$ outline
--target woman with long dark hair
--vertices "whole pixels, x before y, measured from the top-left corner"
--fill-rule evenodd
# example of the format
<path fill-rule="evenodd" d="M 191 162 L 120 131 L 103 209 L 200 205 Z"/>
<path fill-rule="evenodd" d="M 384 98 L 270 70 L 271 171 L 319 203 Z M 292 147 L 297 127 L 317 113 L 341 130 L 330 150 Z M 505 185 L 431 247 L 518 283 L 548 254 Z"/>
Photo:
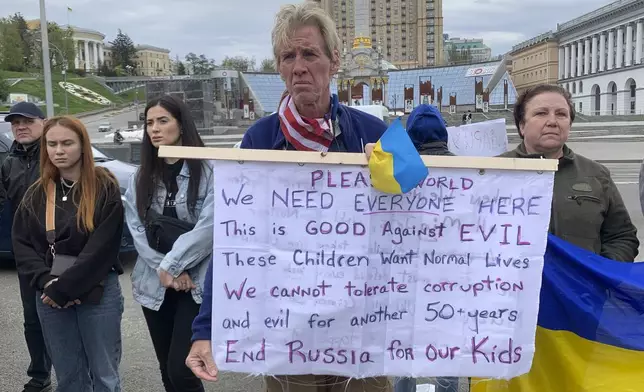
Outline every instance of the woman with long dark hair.
<path fill-rule="evenodd" d="M 123 207 L 117 181 L 107 169 L 95 167 L 88 133 L 80 121 L 71 117 L 55 117 L 46 122 L 41 140 L 40 157 L 40 178 L 28 190 L 16 213 L 12 232 L 13 246 L 19 274 L 27 277 L 38 292 L 37 303 L 44 338 L 56 375 L 58 392 L 96 391 L 105 392 L 120 392 L 119 366 L 121 358 L 121 324 L 124 302 L 117 276 L 124 272 L 118 257 L 123 226 Z"/>
<path fill-rule="evenodd" d="M 132 234 L 138 257 L 132 276 L 134 298 L 142 307 L 159 364 L 163 383 L 167 392 L 188 392 L 204 390 L 201 382 L 186 366 L 184 362 L 191 346 L 191 323 L 199 311 L 206 272 L 212 253 L 214 203 L 212 169 L 205 161 L 162 158 L 158 156 L 159 145 L 204 147 L 188 108 L 183 102 L 169 95 L 165 95 L 149 102 L 145 109 L 145 121 L 143 138 L 141 146 L 141 164 L 137 172 L 131 178 L 125 200 L 127 225 Z"/>

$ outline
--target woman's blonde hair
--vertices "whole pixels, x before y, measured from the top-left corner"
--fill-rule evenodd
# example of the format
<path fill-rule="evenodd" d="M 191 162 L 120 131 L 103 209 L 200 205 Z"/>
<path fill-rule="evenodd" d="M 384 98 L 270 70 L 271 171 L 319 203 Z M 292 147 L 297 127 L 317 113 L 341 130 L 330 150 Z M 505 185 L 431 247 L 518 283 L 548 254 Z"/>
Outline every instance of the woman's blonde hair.
<path fill-rule="evenodd" d="M 325 43 L 325 54 L 334 62 L 340 60 L 335 56 L 339 54 L 340 44 L 340 39 L 337 33 L 335 23 L 319 5 L 315 2 L 308 0 L 299 4 L 291 4 L 282 6 L 275 18 L 275 23 L 272 33 L 272 43 L 276 66 L 279 66 L 280 60 L 280 50 L 287 46 L 295 30 L 300 27 L 305 26 L 313 26 L 318 28 L 322 36 Z"/>

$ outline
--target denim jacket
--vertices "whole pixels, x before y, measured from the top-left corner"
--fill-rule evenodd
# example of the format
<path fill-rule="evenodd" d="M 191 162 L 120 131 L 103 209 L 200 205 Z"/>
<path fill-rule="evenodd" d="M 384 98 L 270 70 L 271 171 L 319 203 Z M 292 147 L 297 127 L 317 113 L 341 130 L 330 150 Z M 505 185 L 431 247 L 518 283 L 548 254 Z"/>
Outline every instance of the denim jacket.
<path fill-rule="evenodd" d="M 125 198 L 125 208 L 126 222 L 138 254 L 137 262 L 131 275 L 134 299 L 144 307 L 157 311 L 163 302 L 166 290 L 161 284 L 158 274 L 159 269 L 163 269 L 176 278 L 183 272 L 187 271 L 196 287 L 191 291 L 195 303 L 201 304 L 205 277 L 208 265 L 212 258 L 213 240 L 214 196 L 213 171 L 210 163 L 204 163 L 194 214 L 190 213 L 187 203 L 189 176 L 188 167 L 185 162 L 177 179 L 178 189 L 176 203 L 176 211 L 179 219 L 196 224 L 194 229 L 180 236 L 175 243 L 171 251 L 165 255 L 156 251 L 149 247 L 143 224 L 140 219 L 136 207 L 136 173 L 131 176 Z M 150 207 L 159 213 L 163 213 L 163 207 L 166 196 L 166 188 L 160 181 Z"/>

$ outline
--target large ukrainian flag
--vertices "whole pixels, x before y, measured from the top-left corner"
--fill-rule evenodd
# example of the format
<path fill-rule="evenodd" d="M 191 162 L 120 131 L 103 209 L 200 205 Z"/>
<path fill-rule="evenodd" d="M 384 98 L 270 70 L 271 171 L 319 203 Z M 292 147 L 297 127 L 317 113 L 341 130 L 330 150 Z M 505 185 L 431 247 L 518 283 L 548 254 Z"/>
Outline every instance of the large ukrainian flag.
<path fill-rule="evenodd" d="M 391 124 L 378 141 L 369 159 L 369 166 L 372 185 L 377 189 L 386 193 L 396 194 L 407 193 L 419 184 L 428 174 L 428 170 L 402 124 L 400 117 Z"/>
<path fill-rule="evenodd" d="M 623 263 L 610 260 L 581 249 L 550 234 L 545 259 L 536 340 L 536 350 L 531 371 L 527 374 L 508 381 L 498 380 L 486 382 L 472 380 L 472 392 L 639 392 L 644 391 L 644 263 Z"/>

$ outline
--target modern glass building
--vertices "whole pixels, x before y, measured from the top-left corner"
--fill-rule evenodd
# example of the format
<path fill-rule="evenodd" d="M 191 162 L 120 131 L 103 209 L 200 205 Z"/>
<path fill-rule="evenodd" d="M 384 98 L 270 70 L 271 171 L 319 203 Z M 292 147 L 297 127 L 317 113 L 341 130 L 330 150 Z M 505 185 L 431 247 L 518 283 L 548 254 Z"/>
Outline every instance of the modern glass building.
<path fill-rule="evenodd" d="M 498 68 L 504 66 L 502 61 L 482 63 L 459 66 L 451 66 L 388 71 L 388 84 L 385 88 L 386 96 L 385 105 L 392 109 L 400 109 L 404 107 L 404 88 L 413 85 L 415 106 L 420 102 L 419 85 L 421 78 L 424 82 L 431 77 L 432 86 L 437 90 L 443 86 L 442 108 L 448 108 L 450 94 L 456 94 L 457 106 L 475 106 L 475 81 L 482 79 L 484 87 L 492 87 L 488 85 L 491 81 L 494 85 L 490 93 L 490 106 L 497 106 L 504 105 L 504 79 L 508 80 L 508 104 L 513 105 L 518 95 L 506 70 Z M 277 111 L 280 98 L 285 89 L 285 85 L 278 74 L 268 73 L 240 73 L 242 81 L 242 88 L 248 87 L 250 98 L 254 100 L 254 109 L 259 117 L 270 114 Z M 365 102 L 370 102 L 371 95 L 368 86 L 364 86 L 364 92 Z M 331 87 L 332 93 L 337 93 L 337 85 L 334 79 Z"/>
<path fill-rule="evenodd" d="M 466 106 L 475 105 L 475 82 L 483 78 L 483 87 L 488 87 L 489 82 L 493 79 L 494 74 L 500 71 L 504 72 L 490 92 L 490 106 L 504 105 L 504 86 L 503 79 L 508 80 L 508 104 L 513 105 L 517 97 L 515 88 L 507 71 L 499 70 L 499 67 L 504 66 L 502 61 L 456 66 L 451 66 L 392 71 L 388 72 L 389 78 L 387 92 L 387 105 L 391 108 L 404 108 L 404 88 L 413 86 L 415 104 L 420 103 L 419 84 L 421 79 L 425 81 L 430 78 L 432 86 L 436 91 L 441 87 L 443 88 L 442 103 L 443 108 L 448 107 L 450 94 L 456 94 L 457 106 Z"/>

